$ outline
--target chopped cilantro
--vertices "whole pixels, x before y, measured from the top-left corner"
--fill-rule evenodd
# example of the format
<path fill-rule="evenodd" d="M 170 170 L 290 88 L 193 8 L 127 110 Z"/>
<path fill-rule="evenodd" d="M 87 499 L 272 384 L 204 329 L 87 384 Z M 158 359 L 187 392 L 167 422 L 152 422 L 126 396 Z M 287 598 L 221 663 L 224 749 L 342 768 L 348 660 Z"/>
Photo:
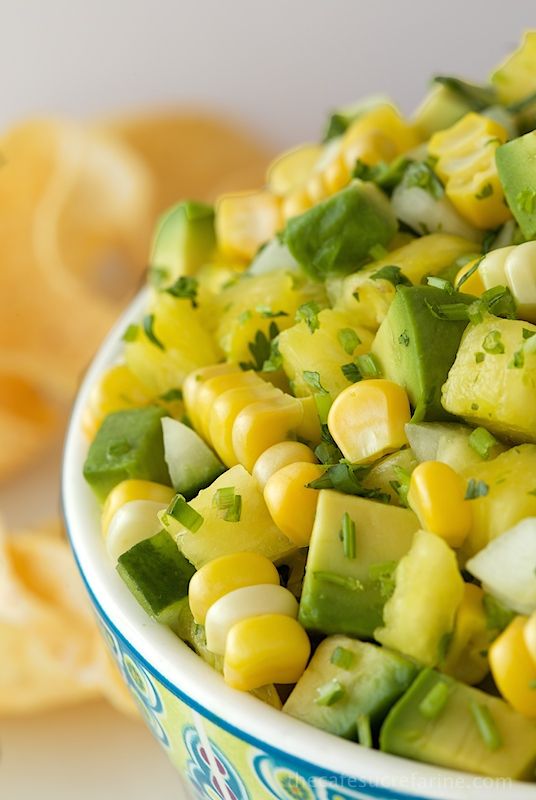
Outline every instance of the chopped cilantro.
<path fill-rule="evenodd" d="M 147 338 L 156 346 L 160 349 L 164 351 L 165 347 L 163 344 L 154 332 L 154 324 L 155 314 L 149 314 L 144 317 L 142 323 L 144 332 Z"/>
<path fill-rule="evenodd" d="M 177 298 L 185 298 L 191 300 L 192 307 L 197 308 L 198 279 L 190 276 L 180 276 L 171 286 L 165 289 L 165 292 Z"/>
<path fill-rule="evenodd" d="M 353 328 L 343 328 L 338 331 L 337 337 L 340 344 L 344 350 L 348 355 L 353 355 L 355 350 L 361 342 L 360 338 Z"/>
<path fill-rule="evenodd" d="M 307 325 L 312 333 L 319 328 L 318 314 L 321 310 L 319 305 L 314 301 L 310 301 L 298 307 L 296 312 L 295 319 L 297 322 L 304 321 Z"/>
<path fill-rule="evenodd" d="M 442 197 L 444 193 L 444 189 L 442 184 L 434 172 L 430 165 L 425 162 L 414 162 L 409 165 L 404 173 L 403 183 L 407 188 L 418 187 L 428 192 L 433 198 L 438 199 Z"/>
<path fill-rule="evenodd" d="M 403 274 L 401 268 L 395 265 L 386 265 L 371 275 L 371 279 L 375 280 L 379 280 L 379 279 L 388 281 L 395 287 L 399 285 L 412 286 L 412 282 Z"/>
<path fill-rule="evenodd" d="M 468 500 L 476 499 L 485 496 L 489 493 L 489 485 L 481 480 L 473 479 L 469 479 L 465 495 L 465 499 Z"/>
<path fill-rule="evenodd" d="M 302 374 L 304 381 L 312 388 L 317 392 L 325 395 L 329 394 L 327 390 L 322 386 L 320 379 L 320 375 L 317 371 L 304 370 Z"/>
<path fill-rule="evenodd" d="M 279 333 L 279 329 L 276 323 L 272 321 L 269 326 L 268 337 L 263 331 L 259 330 L 255 333 L 255 338 L 253 342 L 248 343 L 248 348 L 253 358 L 253 361 L 247 362 L 240 362 L 239 365 L 243 370 L 253 369 L 259 371 L 263 369 L 265 362 L 269 360 L 271 355 L 271 342 Z"/>

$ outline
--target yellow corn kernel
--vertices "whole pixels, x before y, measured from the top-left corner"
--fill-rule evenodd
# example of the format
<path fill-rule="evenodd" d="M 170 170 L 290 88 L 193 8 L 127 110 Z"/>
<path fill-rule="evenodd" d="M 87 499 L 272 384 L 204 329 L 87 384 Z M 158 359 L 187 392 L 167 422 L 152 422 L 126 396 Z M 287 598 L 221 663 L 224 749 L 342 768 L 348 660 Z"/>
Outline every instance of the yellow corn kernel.
<path fill-rule="evenodd" d="M 284 441 L 273 445 L 263 452 L 256 461 L 252 471 L 252 474 L 263 491 L 267 482 L 272 475 L 285 466 L 299 462 L 316 464 L 317 460 L 313 451 L 306 445 L 297 441 Z"/>
<path fill-rule="evenodd" d="M 83 432 L 89 439 L 93 439 L 105 417 L 110 413 L 121 409 L 139 407 L 151 403 L 152 397 L 125 364 L 120 364 L 112 367 L 105 372 L 91 390 L 88 403 L 84 411 L 82 421 Z"/>
<path fill-rule="evenodd" d="M 251 404 L 283 395 L 280 391 L 270 384 L 259 379 L 259 383 L 227 390 L 219 395 L 215 400 L 210 410 L 209 421 L 209 439 L 220 458 L 229 467 L 234 466 L 239 463 L 233 445 L 233 426 L 238 415 Z"/>
<path fill-rule="evenodd" d="M 170 487 L 161 484 L 146 480 L 132 479 L 128 479 L 116 485 L 108 495 L 102 510 L 101 519 L 101 529 L 104 536 L 106 536 L 109 525 L 116 512 L 125 504 L 137 500 L 147 500 L 168 505 L 175 495 L 174 490 Z"/>
<path fill-rule="evenodd" d="M 214 377 L 222 375 L 239 374 L 242 372 L 237 364 L 221 363 L 198 369 L 189 373 L 184 380 L 182 389 L 186 412 L 195 429 L 201 431 L 201 416 L 198 409 L 198 400 L 199 392 L 204 383 Z"/>
<path fill-rule="evenodd" d="M 507 284 L 515 300 L 518 318 L 535 323 L 536 319 L 536 241 L 529 241 L 515 247 L 513 251 L 508 254 L 505 265 Z"/>
<path fill-rule="evenodd" d="M 536 666 L 536 612 L 535 610 L 528 620 L 524 628 L 524 634 L 525 644 L 534 663 Z"/>
<path fill-rule="evenodd" d="M 465 499 L 466 484 L 462 477 L 451 467 L 443 462 L 433 461 L 426 461 L 419 464 L 412 473 L 408 494 L 408 504 L 417 515 L 424 529 L 441 537 L 453 548 L 461 547 L 471 528 L 472 516 L 470 501 Z"/>
<path fill-rule="evenodd" d="M 471 112 L 447 129 L 436 133 L 430 138 L 429 151 L 437 160 L 434 168 L 445 184 L 446 194 L 462 216 L 480 229 L 496 227 L 512 217 L 504 201 L 504 195 L 495 162 L 495 150 L 508 139 L 508 134 L 500 124 L 485 116 Z"/>
<path fill-rule="evenodd" d="M 381 161 L 392 161 L 395 157 L 419 144 L 419 139 L 413 127 L 404 121 L 398 112 L 393 106 L 386 104 L 374 108 L 361 116 L 354 122 L 350 126 L 342 138 L 342 150 L 347 167 L 351 170 L 358 159 L 372 166 Z"/>
<path fill-rule="evenodd" d="M 234 451 L 239 462 L 250 472 L 259 456 L 272 445 L 293 437 L 297 428 L 303 419 L 303 411 L 302 406 L 298 399 L 289 395 L 281 394 L 272 398 L 256 402 L 243 409 L 236 417 L 232 431 L 232 442 Z"/>
<path fill-rule="evenodd" d="M 455 288 L 462 292 L 474 295 L 479 296 L 486 290 L 478 267 L 460 286 L 460 282 L 464 277 L 478 262 L 479 258 L 475 259 L 470 261 L 461 268 L 457 274 L 454 282 Z"/>
<path fill-rule="evenodd" d="M 322 173 L 318 171 L 312 172 L 305 185 L 306 190 L 311 200 L 313 205 L 317 204 L 328 197 L 329 193 L 325 184 Z"/>
<path fill-rule="evenodd" d="M 198 430 L 205 439 L 210 442 L 210 421 L 212 408 L 217 398 L 222 394 L 231 389 L 249 387 L 247 388 L 256 387 L 265 383 L 251 370 L 245 371 L 239 370 L 223 374 L 217 375 L 203 382 L 198 391 L 196 413 L 200 421 Z"/>
<path fill-rule="evenodd" d="M 304 144 L 283 153 L 269 165 L 267 173 L 267 187 L 275 195 L 284 196 L 303 185 L 308 179 L 322 151 L 322 146 L 317 144 Z"/>
<path fill-rule="evenodd" d="M 243 620 L 233 625 L 228 634 L 224 662 L 224 678 L 227 684 L 233 688 L 244 691 L 250 691 L 270 683 L 283 684 L 296 683 L 305 670 L 311 649 L 309 639 L 301 625 L 294 619 L 288 616 L 277 614 L 268 614 Z"/>
<path fill-rule="evenodd" d="M 303 213 L 311 208 L 313 204 L 306 187 L 300 187 L 288 195 L 283 199 L 281 208 L 283 217 L 285 220 Z"/>
<path fill-rule="evenodd" d="M 411 415 L 408 397 L 404 389 L 396 383 L 383 379 L 370 379 L 354 384 L 341 392 L 336 398 L 328 413 L 328 426 L 331 434 L 346 459 L 353 463 L 360 463 L 373 461 L 385 454 L 399 449 L 408 443 L 404 426 L 410 421 Z"/>
<path fill-rule="evenodd" d="M 351 170 L 346 163 L 340 147 L 337 154 L 329 160 L 323 171 L 323 176 L 324 184 L 329 195 L 333 194 L 339 191 L 347 185 L 351 178 Z"/>
<path fill-rule="evenodd" d="M 262 555 L 250 552 L 242 552 L 216 558 L 202 566 L 193 576 L 189 585 L 188 593 L 190 609 L 197 624 L 204 624 L 208 610 L 216 601 L 228 593 L 243 587 L 265 584 L 279 585 L 280 581 L 277 569 L 269 559 Z"/>
<path fill-rule="evenodd" d="M 515 246 L 509 246 L 491 251 L 485 255 L 481 261 L 478 271 L 486 290 L 498 286 L 506 286 L 507 281 L 506 276 L 506 261 L 510 253 L 515 251 Z"/>
<path fill-rule="evenodd" d="M 299 547 L 303 547 L 309 544 L 314 522 L 319 493 L 317 489 L 308 488 L 307 484 L 321 477 L 326 469 L 320 465 L 309 462 L 295 462 L 282 467 L 269 478 L 264 488 L 264 498 L 272 519 L 280 530 Z"/>
<path fill-rule="evenodd" d="M 316 402 L 313 394 L 308 396 L 298 398 L 302 406 L 303 412 L 303 417 L 302 421 L 296 430 L 296 434 L 299 439 L 307 442 L 313 446 L 317 446 L 321 442 L 322 430 Z"/>
<path fill-rule="evenodd" d="M 481 588 L 473 584 L 465 583 L 464 588 L 464 594 L 460 605 L 457 611 L 453 634 L 446 657 L 441 669 L 459 681 L 472 685 L 480 683 L 488 673 L 489 669 L 486 653 L 489 643 L 489 633 L 486 616 L 483 605 L 484 592 Z"/>
<path fill-rule="evenodd" d="M 218 246 L 224 256 L 233 257 L 247 260 L 252 259 L 259 247 L 273 237 L 282 225 L 282 220 L 279 201 L 274 195 L 267 191 L 258 191 L 225 195 L 218 199 L 216 210 L 216 230 Z"/>
<path fill-rule="evenodd" d="M 515 710 L 531 718 L 536 718 L 536 689 L 533 688 L 536 683 L 536 666 L 527 648 L 524 635 L 527 618 L 523 616 L 517 616 L 493 643 L 489 650 L 489 661 L 492 674 L 495 682 L 502 695 Z"/>

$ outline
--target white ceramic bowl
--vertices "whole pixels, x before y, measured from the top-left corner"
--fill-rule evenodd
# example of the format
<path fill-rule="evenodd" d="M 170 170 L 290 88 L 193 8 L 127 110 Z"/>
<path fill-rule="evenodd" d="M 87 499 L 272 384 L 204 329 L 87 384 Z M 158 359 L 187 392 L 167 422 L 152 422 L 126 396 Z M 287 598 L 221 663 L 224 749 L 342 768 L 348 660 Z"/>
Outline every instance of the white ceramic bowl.
<path fill-rule="evenodd" d="M 287 716 L 248 695 L 229 689 L 221 678 L 170 631 L 149 618 L 119 578 L 104 549 L 100 533 L 99 508 L 81 473 L 88 445 L 81 434 L 81 419 L 90 389 L 102 372 L 120 357 L 122 349 L 121 337 L 127 325 L 142 316 L 147 294 L 143 291 L 111 332 L 86 373 L 75 404 L 65 446 L 62 487 L 64 515 L 74 553 L 106 639 L 128 685 L 154 735 L 158 738 L 177 767 L 189 782 L 194 797 L 217 800 L 343 800 L 370 798 L 453 800 L 535 800 L 535 785 L 490 779 L 432 767 L 363 748 L 320 731 Z"/>

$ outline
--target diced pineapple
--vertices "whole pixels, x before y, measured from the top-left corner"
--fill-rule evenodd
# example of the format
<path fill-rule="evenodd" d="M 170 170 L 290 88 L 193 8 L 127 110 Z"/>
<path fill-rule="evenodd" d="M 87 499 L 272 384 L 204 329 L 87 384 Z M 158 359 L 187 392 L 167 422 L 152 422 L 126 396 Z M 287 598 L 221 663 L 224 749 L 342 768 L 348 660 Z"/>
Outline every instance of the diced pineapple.
<path fill-rule="evenodd" d="M 464 417 L 470 424 L 485 427 L 493 433 L 518 442 L 536 442 L 536 405 L 534 401 L 536 388 L 536 353 L 525 348 L 526 337 L 536 334 L 536 326 L 525 322 L 489 316 L 481 322 L 469 326 L 463 336 L 458 353 L 442 392 L 442 402 L 445 409 L 453 414 Z"/>
<path fill-rule="evenodd" d="M 389 496 L 391 505 L 404 505 L 401 501 L 404 493 L 404 485 L 418 463 L 414 453 L 411 448 L 405 448 L 389 455 L 377 462 L 362 482 L 366 489 L 377 489 Z"/>
<path fill-rule="evenodd" d="M 526 517 L 536 516 L 536 445 L 524 444 L 512 448 L 490 461 L 482 461 L 480 465 L 468 468 L 463 474 L 468 480 L 473 479 L 481 489 L 482 495 L 471 500 L 473 522 L 471 531 L 460 552 L 462 561 L 476 554 L 492 540 Z"/>
<path fill-rule="evenodd" d="M 194 308 L 188 298 L 176 298 L 166 292 L 154 292 L 150 300 L 148 314 L 144 319 L 147 327 L 139 326 L 132 334 L 135 338 L 126 342 L 125 349 L 126 361 L 131 371 L 149 391 L 156 395 L 162 395 L 173 389 L 179 388 L 188 373 L 199 367 L 215 363 L 219 360 L 220 354 L 214 340 L 204 325 L 198 309 Z M 147 329 L 153 334 L 151 339 L 147 334 Z"/>
<path fill-rule="evenodd" d="M 425 275 L 436 275 L 453 264 L 461 256 L 475 252 L 476 244 L 454 235 L 435 233 L 414 240 L 387 255 L 364 270 L 354 273 L 343 279 L 334 279 L 329 285 L 328 290 L 330 297 L 336 308 L 340 308 L 351 312 L 355 324 L 363 325 L 375 331 L 384 319 L 395 294 L 395 285 L 385 278 L 376 278 L 372 277 L 380 270 L 394 266 L 399 268 L 403 276 L 415 284 L 419 284 Z"/>
<path fill-rule="evenodd" d="M 201 526 L 194 534 L 163 511 L 161 521 L 175 539 L 179 548 L 188 560 L 198 569 L 206 563 L 221 556 L 242 552 L 256 552 L 276 562 L 295 551 L 296 547 L 274 524 L 266 506 L 262 493 L 256 481 L 240 464 L 224 473 L 189 503 L 204 519 Z M 224 513 L 214 501 L 214 497 L 219 488 L 233 487 L 236 495 L 241 496 L 241 509 L 240 518 L 237 522 L 224 520 Z"/>
<path fill-rule="evenodd" d="M 313 332 L 303 320 L 279 335 L 279 350 L 283 358 L 283 367 L 293 386 L 296 396 L 307 396 L 315 393 L 315 389 L 304 377 L 304 372 L 318 373 L 321 386 L 334 398 L 351 383 L 341 370 L 342 365 L 348 364 L 358 355 L 369 351 L 372 341 L 372 334 L 364 328 L 356 324 L 354 316 L 344 310 L 324 309 L 318 313 L 317 320 L 318 326 Z"/>
<path fill-rule="evenodd" d="M 395 591 L 384 607 L 384 627 L 377 629 L 374 635 L 379 642 L 414 658 L 427 666 L 434 666 L 441 660 L 443 643 L 454 627 L 456 613 L 464 595 L 464 583 L 457 566 L 456 556 L 444 540 L 434 534 L 421 530 L 416 533 L 410 550 L 400 561 L 395 573 Z"/>

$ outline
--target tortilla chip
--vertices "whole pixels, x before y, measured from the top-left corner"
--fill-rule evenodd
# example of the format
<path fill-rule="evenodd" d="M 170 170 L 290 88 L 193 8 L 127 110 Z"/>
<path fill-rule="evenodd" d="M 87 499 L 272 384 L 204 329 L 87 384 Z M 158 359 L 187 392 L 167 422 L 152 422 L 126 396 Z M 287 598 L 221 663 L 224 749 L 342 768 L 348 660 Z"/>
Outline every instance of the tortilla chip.
<path fill-rule="evenodd" d="M 24 714 L 72 704 L 104 696 L 124 712 L 135 713 L 135 707 L 104 645 L 80 580 L 67 543 L 61 533 L 60 524 L 56 523 L 41 530 L 20 532 L 10 536 L 0 530 L 0 691 L 0 716 Z"/>

